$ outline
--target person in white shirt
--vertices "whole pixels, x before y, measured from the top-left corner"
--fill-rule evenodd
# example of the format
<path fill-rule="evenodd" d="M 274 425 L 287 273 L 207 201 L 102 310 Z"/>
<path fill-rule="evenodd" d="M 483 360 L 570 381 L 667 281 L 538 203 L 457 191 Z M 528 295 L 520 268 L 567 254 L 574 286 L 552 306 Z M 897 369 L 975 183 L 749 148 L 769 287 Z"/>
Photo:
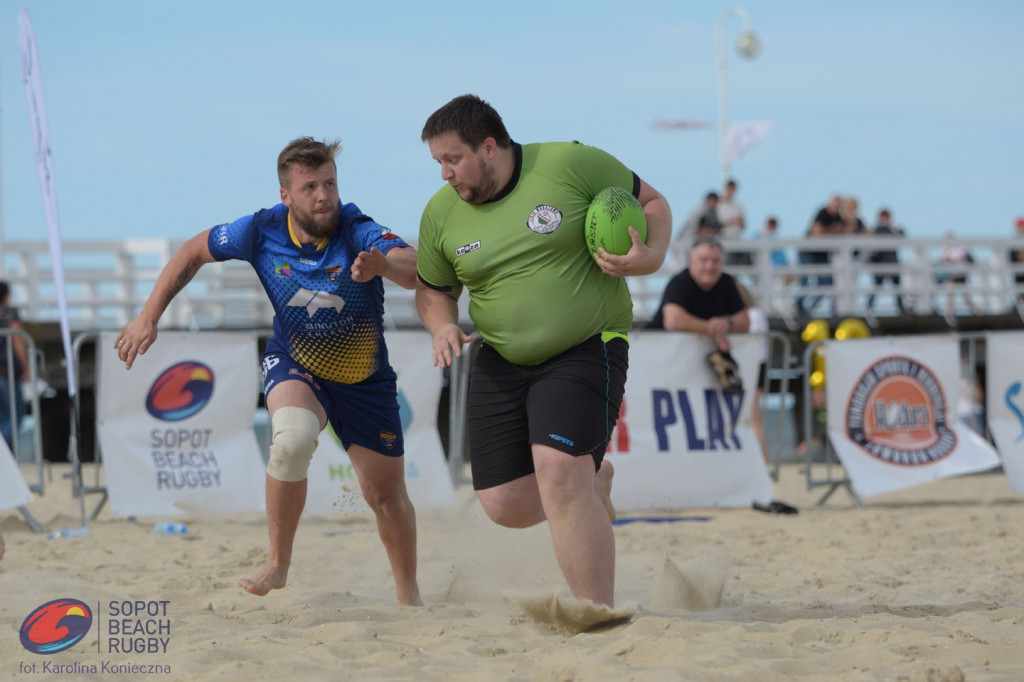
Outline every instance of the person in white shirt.
<path fill-rule="evenodd" d="M 743 236 L 745 228 L 745 219 L 742 206 L 736 201 L 735 197 L 738 187 L 735 179 L 729 179 L 726 184 L 717 204 L 718 219 L 722 226 L 720 237 L 724 239 L 737 239 Z"/>
<path fill-rule="evenodd" d="M 725 260 L 725 265 L 752 265 L 752 254 L 748 251 L 738 251 L 734 248 L 729 248 L 731 242 L 736 242 L 743 238 L 745 231 L 745 216 L 742 206 L 736 201 L 735 197 L 738 187 L 735 179 L 729 179 L 725 185 L 716 207 L 718 219 L 721 226 L 720 237 L 725 244 L 728 252 Z"/>

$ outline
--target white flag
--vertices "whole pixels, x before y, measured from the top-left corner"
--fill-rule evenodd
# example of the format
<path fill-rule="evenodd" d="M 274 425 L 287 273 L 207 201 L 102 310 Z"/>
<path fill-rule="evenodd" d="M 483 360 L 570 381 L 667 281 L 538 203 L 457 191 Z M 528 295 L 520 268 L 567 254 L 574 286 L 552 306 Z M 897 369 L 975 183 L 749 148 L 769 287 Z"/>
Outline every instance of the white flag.
<path fill-rule="evenodd" d="M 63 344 L 65 353 L 68 390 L 69 396 L 73 398 L 76 394 L 75 372 L 68 318 L 63 260 L 57 205 L 52 153 L 50 147 L 47 119 L 34 32 L 27 9 L 22 8 L 19 19 L 22 72 L 37 163 L 38 175 L 43 197 L 45 216 L 48 232 L 52 266 L 60 316 Z"/>
<path fill-rule="evenodd" d="M 736 161 L 765 136 L 772 127 L 772 123 L 764 120 L 759 122 L 746 122 L 729 124 L 727 134 L 727 159 L 729 163 Z"/>

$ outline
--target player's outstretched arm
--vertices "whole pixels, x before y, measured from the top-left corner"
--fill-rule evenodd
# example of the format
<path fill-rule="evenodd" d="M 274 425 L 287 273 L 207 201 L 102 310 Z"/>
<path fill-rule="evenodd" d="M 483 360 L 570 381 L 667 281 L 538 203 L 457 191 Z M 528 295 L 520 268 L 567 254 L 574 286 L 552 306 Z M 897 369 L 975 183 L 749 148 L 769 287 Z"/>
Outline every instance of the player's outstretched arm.
<path fill-rule="evenodd" d="M 641 179 L 638 200 L 642 206 L 647 224 L 646 244 L 634 229 L 629 230 L 634 243 L 627 253 L 620 256 L 609 253 L 600 247 L 594 257 L 595 261 L 606 274 L 617 276 L 636 276 L 650 274 L 658 271 L 664 261 L 671 235 L 671 211 L 667 201 L 662 195 Z"/>
<path fill-rule="evenodd" d="M 160 273 L 152 291 L 139 314 L 119 333 L 115 342 L 115 350 L 127 369 L 131 368 L 137 356 L 146 352 L 156 339 L 158 321 L 172 300 L 192 279 L 202 266 L 215 260 L 210 252 L 207 241 L 209 230 L 206 230 L 186 241 L 170 260 Z"/>
<path fill-rule="evenodd" d="M 458 325 L 458 309 L 457 300 L 462 291 L 448 293 L 436 290 L 418 281 L 416 292 L 416 307 L 422 321 L 431 335 L 433 348 L 432 353 L 434 366 L 450 367 L 454 357 L 461 356 L 462 346 L 473 340 L 470 335 L 464 333 Z"/>

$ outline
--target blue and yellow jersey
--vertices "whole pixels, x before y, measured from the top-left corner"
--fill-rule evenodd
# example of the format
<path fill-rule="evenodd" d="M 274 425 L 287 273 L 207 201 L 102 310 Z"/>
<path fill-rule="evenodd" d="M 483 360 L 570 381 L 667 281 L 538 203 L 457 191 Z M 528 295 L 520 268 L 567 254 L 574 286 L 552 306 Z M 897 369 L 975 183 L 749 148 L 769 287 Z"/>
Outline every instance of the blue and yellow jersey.
<path fill-rule="evenodd" d="M 281 204 L 215 227 L 209 233 L 208 246 L 217 261 L 236 259 L 249 261 L 262 283 L 275 309 L 274 328 L 276 340 L 295 361 L 322 379 L 349 384 L 363 381 L 389 364 L 383 338 L 384 289 L 380 276 L 362 284 L 351 280 L 350 267 L 359 252 L 376 247 L 385 254 L 393 248 L 409 246 L 403 240 L 365 215 L 352 203 L 340 206 L 339 228 L 335 235 L 315 246 L 301 244 L 289 227 L 287 206 Z"/>

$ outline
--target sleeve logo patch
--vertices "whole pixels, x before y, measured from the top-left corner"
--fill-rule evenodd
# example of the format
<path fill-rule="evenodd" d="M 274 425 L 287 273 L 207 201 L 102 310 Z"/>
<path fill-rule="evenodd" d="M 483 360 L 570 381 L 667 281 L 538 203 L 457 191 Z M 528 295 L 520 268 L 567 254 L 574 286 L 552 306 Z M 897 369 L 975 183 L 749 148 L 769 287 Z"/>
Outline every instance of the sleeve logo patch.
<path fill-rule="evenodd" d="M 481 243 L 479 240 L 455 249 L 455 256 L 457 257 L 476 250 L 481 247 Z"/>

